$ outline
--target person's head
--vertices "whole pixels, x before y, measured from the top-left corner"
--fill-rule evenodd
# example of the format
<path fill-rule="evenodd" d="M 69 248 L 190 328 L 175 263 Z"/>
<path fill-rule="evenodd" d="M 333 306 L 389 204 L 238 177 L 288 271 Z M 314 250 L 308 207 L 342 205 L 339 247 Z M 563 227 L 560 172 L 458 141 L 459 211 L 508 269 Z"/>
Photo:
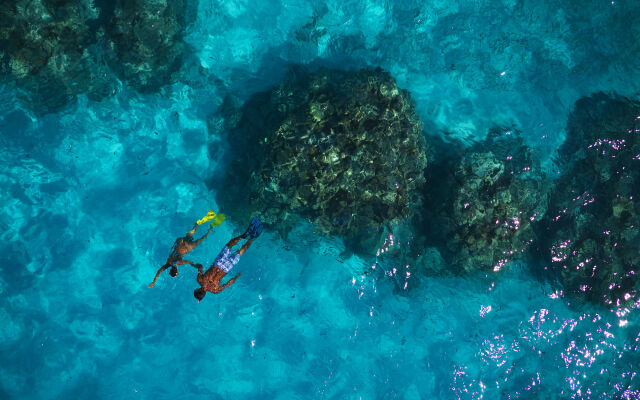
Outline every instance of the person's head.
<path fill-rule="evenodd" d="M 176 266 L 174 266 L 176 265 L 172 266 L 170 270 L 170 274 L 172 277 L 176 277 L 178 274 L 178 270 Z"/>
<path fill-rule="evenodd" d="M 194 297 L 199 301 L 203 299 L 205 296 L 206 292 L 202 287 L 195 290 L 194 291 Z"/>

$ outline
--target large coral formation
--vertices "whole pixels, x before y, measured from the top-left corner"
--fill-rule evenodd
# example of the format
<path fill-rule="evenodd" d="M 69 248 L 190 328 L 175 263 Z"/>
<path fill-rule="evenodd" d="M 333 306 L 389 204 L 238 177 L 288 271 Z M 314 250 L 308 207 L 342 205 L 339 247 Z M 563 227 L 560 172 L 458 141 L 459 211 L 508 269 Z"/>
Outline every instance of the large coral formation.
<path fill-rule="evenodd" d="M 502 130 L 493 130 L 485 141 L 463 151 L 459 158 L 445 160 L 429 172 L 428 184 L 429 192 L 425 197 L 423 212 L 416 218 L 419 229 L 426 233 L 429 241 L 438 246 L 445 259 L 453 268 L 454 274 L 476 271 L 500 271 L 511 261 L 522 257 L 535 239 L 533 223 L 545 214 L 547 185 L 541 175 L 539 161 L 516 133 Z M 446 175 L 447 170 L 455 171 L 454 175 Z"/>
<path fill-rule="evenodd" d="M 138 89 L 150 91 L 174 81 L 174 74 L 180 68 L 185 45 L 183 38 L 183 31 L 187 23 L 187 7 L 184 0 L 171 1 L 167 0 L 117 0 L 115 4 L 113 16 L 106 29 L 106 34 L 109 40 L 109 45 L 116 55 L 118 61 L 112 64 L 122 78 Z"/>
<path fill-rule="evenodd" d="M 546 222 L 548 259 L 567 292 L 577 298 L 613 307 L 639 305 L 639 297 L 640 235 L 638 231 L 640 224 L 640 105 L 625 99 L 598 94 L 578 101 L 568 123 L 567 140 L 560 150 L 560 155 L 566 165 L 566 171 L 559 181 L 557 188 L 551 199 L 549 216 Z"/>
<path fill-rule="evenodd" d="M 43 0 L 30 1 L 20 0 L 16 2 L 8 2 L 0 7 L 0 64 L 3 74 L 9 77 L 20 86 L 27 89 L 32 101 L 41 105 L 46 110 L 54 110 L 62 106 L 79 93 L 87 93 L 94 98 L 101 98 L 111 93 L 113 83 L 107 70 L 97 62 L 90 47 L 95 41 L 95 36 L 89 28 L 90 23 L 98 18 L 99 11 L 93 7 L 91 1 Z"/>
<path fill-rule="evenodd" d="M 267 93 L 257 95 L 246 103 L 229 138 L 239 156 L 230 166 L 221 201 L 233 202 L 235 208 L 246 198 L 249 211 L 258 213 L 265 222 L 275 226 L 284 233 L 301 217 L 309 219 L 322 233 L 343 237 L 353 249 L 367 247 L 362 241 L 377 237 L 383 224 L 408 217 L 417 202 L 417 193 L 424 180 L 423 171 L 426 165 L 425 144 L 422 134 L 422 127 L 409 94 L 399 88 L 389 74 L 378 69 L 349 72 L 322 70 L 315 73 L 290 73 L 282 83 Z"/>

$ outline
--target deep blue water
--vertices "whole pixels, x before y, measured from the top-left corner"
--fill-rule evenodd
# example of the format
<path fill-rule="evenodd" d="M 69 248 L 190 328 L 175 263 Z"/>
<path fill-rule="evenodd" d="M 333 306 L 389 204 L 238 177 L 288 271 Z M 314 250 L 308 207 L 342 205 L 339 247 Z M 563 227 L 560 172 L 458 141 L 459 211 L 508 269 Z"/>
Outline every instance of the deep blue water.
<path fill-rule="evenodd" d="M 175 280 L 164 274 L 152 290 L 146 287 L 164 261 L 175 238 L 185 234 L 209 209 L 219 210 L 215 195 L 226 188 L 206 184 L 224 173 L 229 147 L 214 115 L 226 95 L 243 100 L 278 83 L 292 65 L 354 69 L 379 66 L 390 73 L 413 98 L 427 137 L 457 139 L 467 144 L 483 139 L 492 126 L 514 126 L 543 158 L 543 167 L 550 177 L 558 174 L 557 151 L 566 138 L 567 119 L 578 98 L 602 91 L 640 101 L 640 3 L 631 1 L 304 1 L 199 0 L 196 17 L 186 29 L 183 77 L 155 92 L 138 90 L 123 80 L 117 82 L 112 95 L 97 101 L 84 94 L 53 112 L 40 113 L 8 76 L 0 88 L 0 399 L 189 399 L 198 397 L 220 399 L 640 399 L 640 326 L 637 309 L 615 310 L 565 296 L 556 282 L 540 277 L 535 266 L 520 262 L 499 273 L 436 277 L 395 258 L 348 255 L 340 239 L 315 235 L 311 226 L 300 224 L 286 239 L 267 229 L 235 266 L 243 274 L 236 284 L 218 296 L 209 295 L 198 304 L 193 297 L 196 271 L 185 265 Z M 228 239 L 245 229 L 247 221 L 227 220 L 189 256 L 208 266 Z M 409 246 L 413 235 L 400 233 L 371 252 Z"/>

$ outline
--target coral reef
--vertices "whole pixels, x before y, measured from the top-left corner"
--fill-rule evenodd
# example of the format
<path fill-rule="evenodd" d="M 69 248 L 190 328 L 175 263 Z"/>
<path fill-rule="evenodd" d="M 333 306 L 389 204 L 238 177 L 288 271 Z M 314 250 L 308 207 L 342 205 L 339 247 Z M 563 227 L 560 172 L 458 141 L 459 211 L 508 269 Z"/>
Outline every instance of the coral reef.
<path fill-rule="evenodd" d="M 114 94 L 117 82 L 112 70 L 136 89 L 146 91 L 155 90 L 174 80 L 174 73 L 180 69 L 185 45 L 182 39 L 183 31 L 195 7 L 187 7 L 184 1 L 147 0 L 123 1 L 114 2 L 83 0 L 79 1 L 61 0 L 20 0 L 0 5 L 0 71 L 4 77 L 23 89 L 32 108 L 38 113 L 56 111 L 75 99 L 78 94 L 86 93 L 94 101 Z"/>
<path fill-rule="evenodd" d="M 443 160 L 429 170 L 423 210 L 416 218 L 417 231 L 422 231 L 425 235 L 424 241 L 438 247 L 445 260 L 451 265 L 453 273 L 464 273 L 476 271 L 498 271 L 506 267 L 510 261 L 520 259 L 535 239 L 533 223 L 545 214 L 547 186 L 540 171 L 539 161 L 524 143 L 517 132 L 495 129 L 488 136 L 486 140 Z M 455 173 L 447 175 L 447 170 Z M 418 242 L 417 247 L 425 247 Z"/>
<path fill-rule="evenodd" d="M 90 24 L 98 18 L 99 12 L 90 1 L 44 0 L 29 1 L 20 0 L 16 2 L 8 2 L 0 6 L 0 67 L 4 75 L 26 90 L 31 101 L 45 111 L 53 111 L 65 105 L 79 93 L 88 93 L 91 98 L 98 99 L 110 94 L 113 87 L 113 81 L 108 70 L 98 62 L 91 45 L 95 42 L 95 35 L 90 29 Z"/>
<path fill-rule="evenodd" d="M 183 38 L 183 31 L 187 24 L 188 16 L 187 7 L 184 0 L 171 1 L 165 0 L 134 0 L 130 1 L 118 0 L 115 4 L 111 20 L 107 25 L 105 31 L 109 46 L 116 56 L 117 60 L 112 60 L 111 65 L 121 78 L 139 90 L 148 91 L 153 91 L 164 85 L 175 81 L 175 73 L 180 69 L 185 45 Z"/>
<path fill-rule="evenodd" d="M 550 211 L 545 225 L 547 240 L 546 247 L 548 259 L 567 293 L 577 298 L 612 307 L 625 307 L 640 304 L 638 293 L 638 267 L 640 263 L 640 236 L 637 231 L 640 224 L 640 163 L 640 105 L 623 98 L 611 97 L 601 93 L 578 100 L 569 119 L 566 140 L 559 152 L 565 170 L 550 201 Z"/>
<path fill-rule="evenodd" d="M 256 95 L 245 104 L 240 113 L 227 117 L 235 125 L 228 128 L 236 159 L 230 164 L 224 184 L 228 190 L 222 191 L 221 203 L 232 203 L 237 211 L 240 203 L 246 203 L 247 212 L 259 214 L 264 222 L 270 224 L 285 234 L 300 217 L 308 219 L 323 233 L 342 237 L 351 250 L 373 252 L 383 224 L 409 217 L 418 201 L 417 195 L 424 180 L 423 172 L 426 165 L 425 146 L 421 124 L 414 110 L 414 105 L 408 93 L 398 88 L 392 77 L 379 69 L 348 72 L 322 69 L 315 73 L 297 70 L 291 71 L 282 83 L 268 92 Z"/>

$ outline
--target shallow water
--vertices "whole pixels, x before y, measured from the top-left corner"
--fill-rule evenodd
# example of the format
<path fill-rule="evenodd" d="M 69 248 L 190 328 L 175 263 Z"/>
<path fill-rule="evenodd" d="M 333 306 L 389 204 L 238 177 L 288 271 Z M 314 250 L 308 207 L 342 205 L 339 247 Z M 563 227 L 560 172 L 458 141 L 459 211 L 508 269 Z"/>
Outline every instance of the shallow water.
<path fill-rule="evenodd" d="M 206 184 L 223 173 L 230 145 L 206 123 L 228 94 L 243 100 L 278 83 L 290 66 L 298 64 L 346 69 L 380 66 L 413 96 L 427 136 L 470 143 L 483 139 L 492 126 L 515 126 L 544 158 L 544 170 L 554 177 L 558 170 L 553 158 L 565 138 L 568 115 L 577 99 L 601 90 L 639 100 L 640 3 L 628 1 L 551 2 L 283 1 L 199 1 L 196 20 L 187 28 L 186 41 L 192 47 L 185 62 L 186 78 L 155 93 L 139 93 L 121 81 L 114 95 L 98 102 L 83 95 L 57 112 L 39 115 L 10 83 L 1 87 L 0 124 L 0 398 L 125 398 L 188 399 L 198 396 L 227 399 L 252 398 L 548 399 L 640 399 L 640 326 L 637 309 L 619 313 L 565 296 L 559 283 L 541 277 L 538 266 L 519 263 L 504 271 L 460 277 L 433 277 L 383 254 L 376 259 L 347 254 L 341 240 L 315 235 L 309 225 L 299 225 L 286 241 L 268 228 L 235 266 L 243 275 L 229 290 L 198 303 L 193 299 L 196 271 L 185 265 L 175 280 L 164 274 L 153 289 L 146 288 L 176 237 L 183 235 L 210 207 L 217 211 L 216 194 L 226 189 Z M 228 220 L 188 257 L 208 265 L 228 239 L 244 230 L 247 222 Z M 408 247 L 413 236 L 401 232 L 371 252 Z"/>

